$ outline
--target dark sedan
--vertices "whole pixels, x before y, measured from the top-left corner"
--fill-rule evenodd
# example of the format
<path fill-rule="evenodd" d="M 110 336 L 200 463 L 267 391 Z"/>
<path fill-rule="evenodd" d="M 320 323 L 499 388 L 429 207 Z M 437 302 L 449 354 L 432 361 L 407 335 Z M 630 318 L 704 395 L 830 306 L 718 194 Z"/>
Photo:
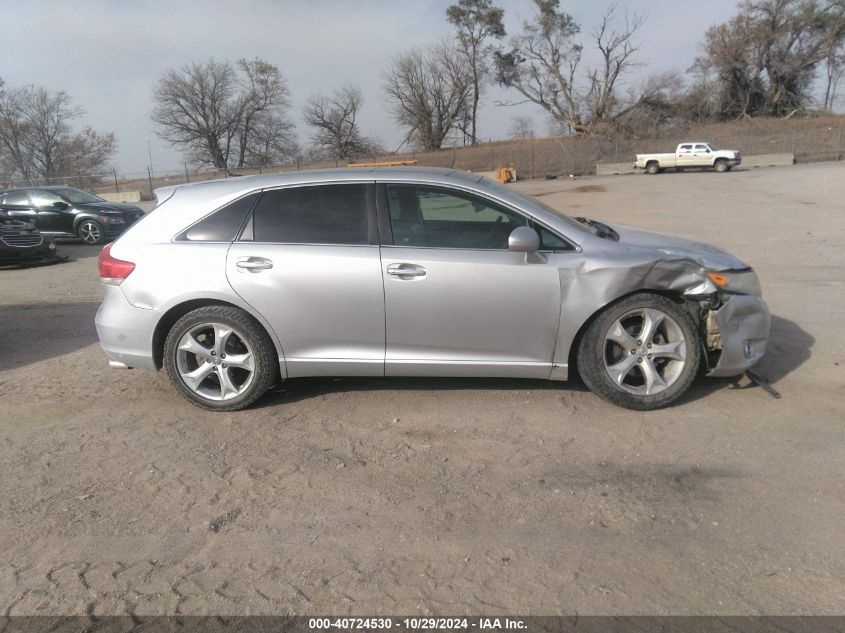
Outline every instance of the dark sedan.
<path fill-rule="evenodd" d="M 64 186 L 37 187 L 10 189 L 0 192 L 0 209 L 14 219 L 34 222 L 35 226 L 42 234 L 57 238 L 67 238 L 78 237 L 88 244 L 99 244 L 113 240 L 144 214 L 139 207 L 130 204 L 109 202 L 83 190 Z"/>
<path fill-rule="evenodd" d="M 53 262 L 62 259 L 57 257 L 55 244 L 49 237 L 43 236 L 31 223 L 11 218 L 0 209 L 0 267 L 13 266 L 27 266 Z"/>

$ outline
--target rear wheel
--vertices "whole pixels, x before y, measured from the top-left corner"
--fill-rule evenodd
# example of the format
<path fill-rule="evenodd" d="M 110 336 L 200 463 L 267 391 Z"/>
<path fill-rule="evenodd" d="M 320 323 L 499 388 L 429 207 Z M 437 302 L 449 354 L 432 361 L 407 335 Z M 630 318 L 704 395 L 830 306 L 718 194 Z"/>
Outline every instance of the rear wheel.
<path fill-rule="evenodd" d="M 714 167 L 716 171 L 721 173 L 729 171 L 730 167 L 725 159 L 719 159 L 715 162 Z"/>
<path fill-rule="evenodd" d="M 658 174 L 660 170 L 658 162 L 651 162 L 647 164 L 646 169 L 647 174 L 654 175 Z"/>
<path fill-rule="evenodd" d="M 84 243 L 93 245 L 105 243 L 105 233 L 101 224 L 94 220 L 84 220 L 77 226 L 77 234 Z"/>
<path fill-rule="evenodd" d="M 188 313 L 175 323 L 168 334 L 164 349 L 164 366 L 173 385 L 191 402 L 205 409 L 221 411 L 235 411 L 251 405 L 271 387 L 277 377 L 278 367 L 273 343 L 262 326 L 244 311 L 234 307 L 218 305 L 202 307 Z"/>
<path fill-rule="evenodd" d="M 578 364 L 580 375 L 589 388 L 599 396 L 617 405 L 636 410 L 651 410 L 669 405 L 685 393 L 695 378 L 700 360 L 699 340 L 696 327 L 691 317 L 683 308 L 666 297 L 649 293 L 640 293 L 627 298 L 609 307 L 595 319 L 585 332 L 578 350 Z"/>

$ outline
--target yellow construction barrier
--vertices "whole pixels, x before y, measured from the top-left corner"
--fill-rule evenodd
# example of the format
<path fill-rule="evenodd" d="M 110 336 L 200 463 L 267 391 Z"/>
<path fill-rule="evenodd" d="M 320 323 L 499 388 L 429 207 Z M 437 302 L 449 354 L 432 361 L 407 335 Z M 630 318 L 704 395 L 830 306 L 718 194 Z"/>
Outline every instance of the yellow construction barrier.
<path fill-rule="evenodd" d="M 417 161 L 415 160 L 404 160 L 400 161 L 393 161 L 371 162 L 348 163 L 347 167 L 383 167 L 406 166 L 416 165 Z"/>

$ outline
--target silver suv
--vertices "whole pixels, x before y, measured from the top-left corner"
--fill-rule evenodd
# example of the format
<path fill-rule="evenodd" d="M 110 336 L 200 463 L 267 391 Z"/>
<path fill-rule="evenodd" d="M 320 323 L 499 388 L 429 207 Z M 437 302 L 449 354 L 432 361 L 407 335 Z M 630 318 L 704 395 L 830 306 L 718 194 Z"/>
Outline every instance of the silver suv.
<path fill-rule="evenodd" d="M 662 407 L 682 396 L 702 367 L 712 376 L 734 376 L 759 361 L 765 352 L 770 320 L 755 273 L 742 261 L 709 245 L 584 218 L 573 218 L 476 175 L 445 169 L 400 167 L 343 169 L 236 178 L 158 189 L 158 206 L 100 254 L 99 267 L 105 297 L 95 319 L 100 342 L 113 367 L 165 368 L 175 388 L 195 404 L 211 410 L 238 410 L 256 401 L 279 379 L 313 376 L 400 376 L 511 377 L 564 380 L 576 370 L 594 393 L 621 406 L 642 410 Z"/>

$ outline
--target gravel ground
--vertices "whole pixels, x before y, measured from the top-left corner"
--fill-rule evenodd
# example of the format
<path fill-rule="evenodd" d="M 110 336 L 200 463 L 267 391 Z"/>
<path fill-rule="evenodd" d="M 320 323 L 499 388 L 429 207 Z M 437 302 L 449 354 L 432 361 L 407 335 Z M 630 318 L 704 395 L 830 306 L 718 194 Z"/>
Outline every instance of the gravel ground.
<path fill-rule="evenodd" d="M 95 248 L 63 243 L 72 261 L 52 267 L 0 272 L 0 612 L 7 614 L 255 614 L 260 613 L 779 614 L 842 613 L 845 606 L 845 353 L 841 319 L 845 309 L 845 164 L 820 164 L 763 170 L 612 177 L 518 183 L 516 187 L 568 212 L 680 234 L 720 244 L 758 269 L 774 318 L 770 353 L 760 366 L 783 397 L 779 400 L 743 382 L 701 380 L 678 406 L 649 414 L 622 410 L 599 400 L 577 384 L 509 380 L 329 379 L 289 381 L 244 413 L 212 414 L 193 407 L 174 393 L 163 374 L 109 370 L 96 341 L 93 318 L 100 299 Z"/>

